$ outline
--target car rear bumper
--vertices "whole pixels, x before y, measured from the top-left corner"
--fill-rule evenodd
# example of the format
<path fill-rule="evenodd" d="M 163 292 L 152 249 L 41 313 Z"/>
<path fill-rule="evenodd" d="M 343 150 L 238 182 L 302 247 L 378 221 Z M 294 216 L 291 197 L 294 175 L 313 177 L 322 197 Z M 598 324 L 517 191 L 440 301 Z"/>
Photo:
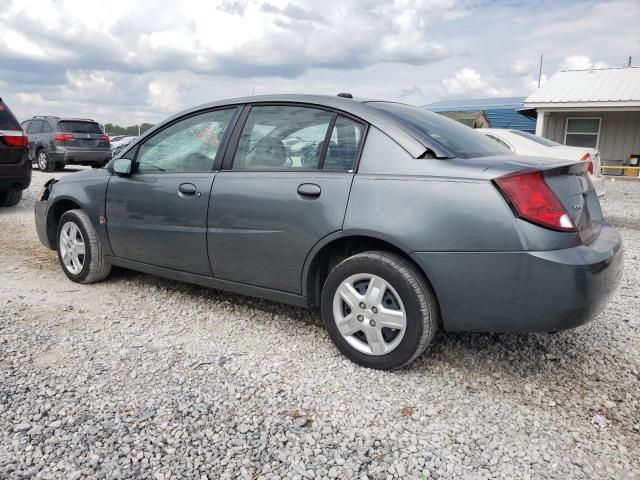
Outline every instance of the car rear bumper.
<path fill-rule="evenodd" d="M 591 243 L 567 249 L 538 252 L 416 252 L 411 256 L 422 267 L 432 284 L 440 305 L 444 329 L 454 331 L 531 332 L 540 331 L 554 331 L 576 327 L 589 321 L 603 310 L 620 281 L 623 269 L 623 251 L 621 237 L 613 227 L 604 225 L 598 237 Z"/>
<path fill-rule="evenodd" d="M 57 152 L 51 152 L 49 155 L 50 160 L 56 163 L 71 164 L 102 164 L 111 159 L 111 154 L 110 150 L 76 150 L 66 149 L 65 151 Z"/>
<path fill-rule="evenodd" d="M 0 164 L 0 192 L 24 190 L 28 188 L 31 182 L 32 172 L 32 163 L 29 157 L 25 156 L 21 162 L 10 164 Z"/>

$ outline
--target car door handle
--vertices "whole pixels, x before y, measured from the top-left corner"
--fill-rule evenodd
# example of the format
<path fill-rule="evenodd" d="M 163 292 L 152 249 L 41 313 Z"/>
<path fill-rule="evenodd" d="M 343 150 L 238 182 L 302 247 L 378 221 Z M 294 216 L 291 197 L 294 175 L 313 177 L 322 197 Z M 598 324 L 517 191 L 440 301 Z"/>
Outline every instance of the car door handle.
<path fill-rule="evenodd" d="M 315 184 L 307 183 L 299 185 L 297 191 L 299 195 L 307 197 L 318 197 L 321 193 L 321 189 L 319 185 Z"/>
<path fill-rule="evenodd" d="M 180 184 L 178 189 L 180 194 L 182 194 L 186 196 L 191 196 L 195 195 L 197 190 L 195 185 L 191 183 L 182 183 L 184 184 Z"/>

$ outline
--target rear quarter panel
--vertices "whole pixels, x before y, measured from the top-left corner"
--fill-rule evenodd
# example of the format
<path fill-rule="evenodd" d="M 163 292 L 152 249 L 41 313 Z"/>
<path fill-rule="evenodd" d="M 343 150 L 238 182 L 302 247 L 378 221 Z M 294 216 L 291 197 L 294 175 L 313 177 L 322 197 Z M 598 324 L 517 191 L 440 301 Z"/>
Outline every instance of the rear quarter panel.
<path fill-rule="evenodd" d="M 408 253 L 416 251 L 505 251 L 522 250 L 523 243 L 516 225 L 516 220 L 507 204 L 489 179 L 484 177 L 481 169 L 464 168 L 447 160 L 415 159 L 379 130 L 371 129 L 363 152 L 359 170 L 353 182 L 344 224 L 345 233 L 368 234 L 389 241 Z"/>

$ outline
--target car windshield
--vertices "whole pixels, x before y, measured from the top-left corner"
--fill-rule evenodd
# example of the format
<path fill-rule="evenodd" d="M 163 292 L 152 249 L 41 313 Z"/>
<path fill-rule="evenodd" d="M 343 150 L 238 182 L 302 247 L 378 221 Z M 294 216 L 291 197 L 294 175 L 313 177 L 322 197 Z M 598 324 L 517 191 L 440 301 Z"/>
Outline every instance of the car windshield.
<path fill-rule="evenodd" d="M 520 136 L 537 143 L 544 146 L 551 147 L 560 146 L 564 146 L 561 144 L 553 141 L 527 132 L 515 130 L 510 130 L 510 133 Z"/>
<path fill-rule="evenodd" d="M 470 128 L 438 114 L 408 105 L 385 102 L 368 102 L 369 105 L 389 113 L 422 134 L 442 145 L 457 157 L 466 158 L 508 154 L 509 150 Z"/>
<path fill-rule="evenodd" d="M 97 134 L 101 134 L 103 133 L 98 124 L 94 122 L 80 121 L 60 121 L 59 124 L 60 131 L 66 133 L 74 133 Z"/>

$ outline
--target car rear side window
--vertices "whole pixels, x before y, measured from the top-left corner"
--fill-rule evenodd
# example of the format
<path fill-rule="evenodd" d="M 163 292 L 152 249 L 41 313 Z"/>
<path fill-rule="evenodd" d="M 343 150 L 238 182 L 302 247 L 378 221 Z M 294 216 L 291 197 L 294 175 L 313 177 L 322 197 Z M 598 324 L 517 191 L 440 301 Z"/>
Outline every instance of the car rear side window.
<path fill-rule="evenodd" d="M 58 124 L 60 132 L 67 133 L 97 134 L 101 134 L 103 133 L 100 127 L 97 123 L 93 122 L 81 121 L 60 121 Z"/>
<path fill-rule="evenodd" d="M 171 125 L 148 139 L 140 145 L 137 157 L 136 168 L 138 173 L 187 172 L 211 171 L 224 134 L 237 108 L 230 108 L 222 110 L 211 111 L 188 117 Z"/>
<path fill-rule="evenodd" d="M 20 125 L 16 119 L 8 108 L 4 103 L 5 102 L 0 101 L 0 130 L 10 130 L 12 131 L 21 129 Z"/>
<path fill-rule="evenodd" d="M 370 106 L 380 109 L 390 114 L 406 124 L 418 134 L 424 137 L 426 141 L 434 141 L 443 146 L 457 157 L 466 158 L 508 154 L 509 150 L 478 132 L 455 121 L 433 112 L 407 105 L 387 102 L 367 102 Z"/>
<path fill-rule="evenodd" d="M 348 118 L 339 115 L 336 120 L 327 149 L 323 165 L 323 170 L 340 171 L 348 171 L 353 169 L 358 153 L 364 130 L 363 125 Z"/>
<path fill-rule="evenodd" d="M 29 129 L 27 133 L 30 134 L 38 134 L 43 133 L 43 126 L 44 122 L 41 120 L 33 120 L 30 124 Z"/>
<path fill-rule="evenodd" d="M 308 107 L 282 105 L 280 106 L 253 106 L 244 126 L 235 155 L 232 169 L 237 170 L 267 170 L 314 169 L 318 168 L 327 132 L 334 116 L 334 112 Z"/>

